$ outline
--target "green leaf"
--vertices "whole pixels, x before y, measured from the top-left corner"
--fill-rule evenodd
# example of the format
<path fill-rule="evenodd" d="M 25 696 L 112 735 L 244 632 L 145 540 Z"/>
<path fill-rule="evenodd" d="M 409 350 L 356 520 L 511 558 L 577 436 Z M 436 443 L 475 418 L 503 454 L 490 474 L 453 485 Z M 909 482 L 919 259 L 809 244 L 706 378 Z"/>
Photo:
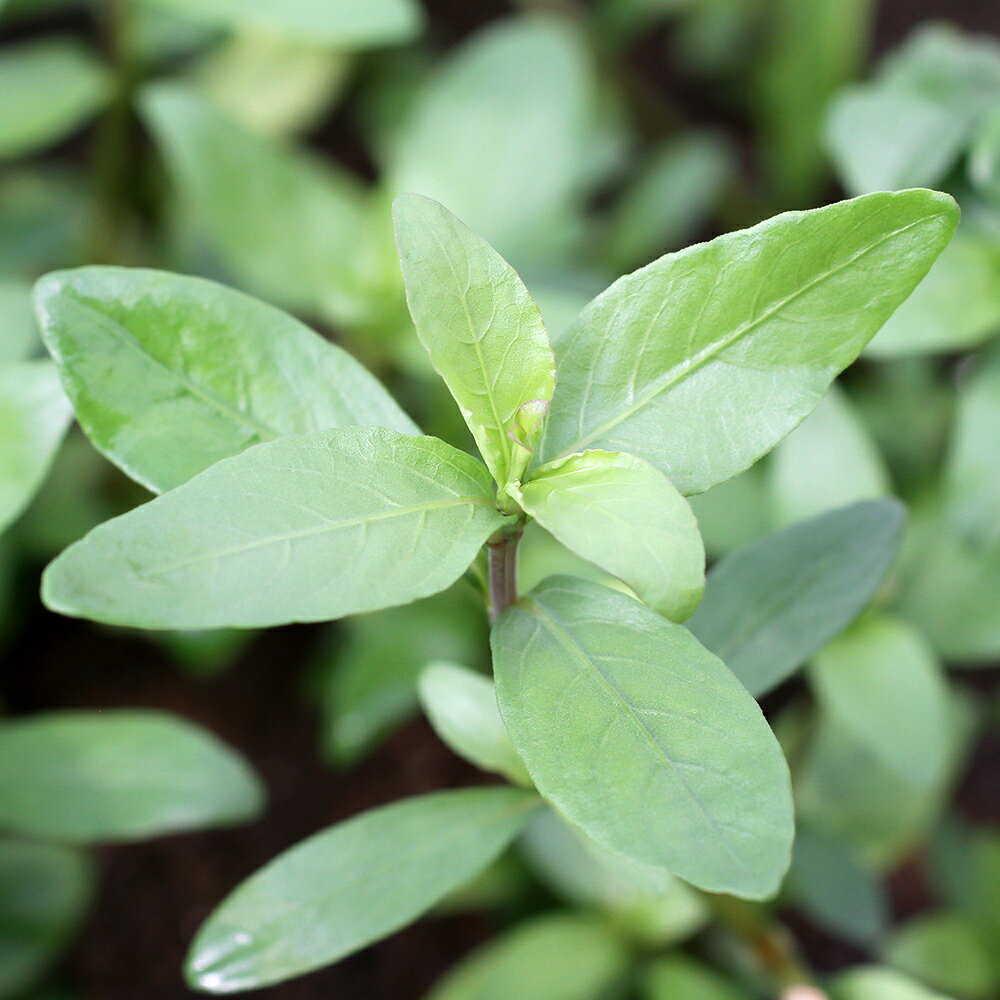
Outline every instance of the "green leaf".
<path fill-rule="evenodd" d="M 60 846 L 3 839 L 0 843 L 0 998 L 19 997 L 39 980 L 58 957 L 69 937 L 83 916 L 91 896 L 93 876 L 89 859 L 80 851 Z"/>
<path fill-rule="evenodd" d="M 776 742 L 758 707 L 720 661 L 701 647 L 685 629 L 666 620 L 629 597 L 583 580 L 555 577 L 545 582 L 503 614 L 494 627 L 492 641 L 498 700 L 507 729 L 537 788 L 568 820 L 601 845 L 637 861 L 662 867 L 703 889 L 754 898 L 773 895 L 788 865 L 793 830 L 788 771 Z"/>
<path fill-rule="evenodd" d="M 948 691 L 939 663 L 919 632 L 889 617 L 873 615 L 863 618 L 817 654 L 808 673 L 820 705 L 829 716 L 848 731 L 890 769 L 915 786 L 934 786 L 942 782 L 950 761 L 952 724 Z"/>
<path fill-rule="evenodd" d="M 522 761 L 511 744 L 498 710 L 493 681 L 464 667 L 439 662 L 428 665 L 420 675 L 419 690 L 421 703 L 435 731 L 445 744 L 457 754 L 484 770 L 498 772 L 516 784 L 532 787 Z"/>
<path fill-rule="evenodd" d="M 694 512 L 709 556 L 718 558 L 754 541 L 773 529 L 773 505 L 770 485 L 763 466 L 758 464 L 704 493 L 691 496 L 689 501 Z"/>
<path fill-rule="evenodd" d="M 89 267 L 47 275 L 37 284 L 36 303 L 46 344 L 58 363 L 81 425 L 97 447 L 134 479 L 155 492 L 171 489 L 222 459 L 239 453 L 254 444 L 288 435 L 351 425 L 373 425 L 415 434 L 419 431 L 376 379 L 342 349 L 327 342 L 287 314 L 232 289 L 202 279 L 143 269 Z"/>
<path fill-rule="evenodd" d="M 33 312 L 31 300 L 31 286 L 29 282 L 13 278 L 1 278 L 0 283 L 0 363 L 21 361 L 30 357 L 40 345 L 37 326 Z"/>
<path fill-rule="evenodd" d="M 453 968 L 428 994 L 427 1000 L 525 1000 L 590 1000 L 603 995 L 611 983 L 627 970 L 629 961 L 623 946 L 610 924 L 589 917 L 566 914 L 556 914 L 536 918 L 518 925 L 511 931 L 479 948 Z"/>
<path fill-rule="evenodd" d="M 869 947 L 881 937 L 888 923 L 888 903 L 885 892 L 870 870 L 857 858 L 849 847 L 840 841 L 807 828 L 797 831 L 791 866 L 785 890 L 792 904 L 806 913 L 812 921 L 836 935 L 861 947 Z"/>
<path fill-rule="evenodd" d="M 76 843 L 129 840 L 209 826 L 228 825 L 252 818 L 262 808 L 263 788 L 243 760 L 208 732 L 182 719 L 160 712 L 137 710 L 63 711 L 4 721 L 0 726 L 0 825 L 24 835 Z"/>
<path fill-rule="evenodd" d="M 509 788 L 485 788 L 443 792 L 409 799 L 362 814 L 318 833 L 280 855 L 237 888 L 208 919 L 196 936 L 185 967 L 191 987 L 209 992 L 224 993 L 268 986 L 327 965 L 405 926 L 470 879 L 496 857 L 523 826 L 538 802 L 534 795 Z"/>
<path fill-rule="evenodd" d="M 1000 520 L 996 515 L 1000 507 L 1000 463 L 997 459 L 997 443 L 1000 439 L 1000 349 L 995 349 L 982 359 L 980 365 L 960 388 L 945 473 L 946 502 L 950 518 L 962 535 L 974 544 L 989 549 L 996 548 L 1000 542 Z"/>
<path fill-rule="evenodd" d="M 554 382 L 554 356 L 539 309 L 514 270 L 484 241 L 470 231 L 443 206 L 420 195 L 404 195 L 394 201 L 393 213 L 408 304 L 420 339 L 459 406 L 486 463 L 500 486 L 520 477 L 534 442 L 518 440 L 518 418 L 525 406 L 551 399 Z"/>
<path fill-rule="evenodd" d="M 922 278 L 950 238 L 958 218 L 955 203 L 945 194 L 919 190 L 891 194 L 877 194 L 806 212 L 783 214 L 756 226 L 665 257 L 621 279 L 594 300 L 556 347 L 559 379 L 547 425 L 543 457 L 550 460 L 590 447 L 632 453 L 658 466 L 685 495 L 703 491 L 745 469 L 776 444 L 815 406 L 837 373 L 849 364 Z"/>
<path fill-rule="evenodd" d="M 108 95 L 107 80 L 102 66 L 87 48 L 69 39 L 49 38 L 6 48 L 0 56 L 0 90 L 4 95 L 4 113 L 0 122 L 0 159 L 27 155 L 61 140 L 81 126 L 100 108 Z"/>
<path fill-rule="evenodd" d="M 357 181 L 328 162 L 314 159 L 277 141 L 253 133 L 207 102 L 195 89 L 174 83 L 159 83 L 143 89 L 139 107 L 166 161 L 168 171 L 195 228 L 225 265 L 250 291 L 298 311 L 315 312 L 341 320 L 351 320 L 366 309 L 369 257 L 367 203 Z"/>
<path fill-rule="evenodd" d="M 995 241 L 960 227 L 954 238 L 908 300 L 894 313 L 865 350 L 865 356 L 890 359 L 911 355 L 968 350 L 978 346 L 1000 329 L 1000 253 Z"/>
<path fill-rule="evenodd" d="M 575 229 L 573 216 L 587 186 L 588 158 L 593 154 L 596 86 L 584 35 L 565 18 L 528 15 L 491 23 L 457 51 L 419 92 L 395 143 L 386 170 L 388 189 L 397 195 L 415 191 L 441 202 L 505 256 L 519 263 L 561 256 Z"/>
<path fill-rule="evenodd" d="M 705 646 L 721 658 L 755 697 L 764 694 L 790 675 L 803 662 L 852 621 L 872 599 L 895 556 L 901 536 L 903 509 L 896 501 L 865 501 L 782 530 L 721 559 L 708 576 L 705 597 L 689 624 L 692 631 Z"/>
<path fill-rule="evenodd" d="M 143 0 L 199 22 L 225 28 L 252 28 L 317 42 L 341 48 L 363 48 L 407 41 L 416 35 L 422 23 L 421 8 L 415 0 L 296 0 L 292 3 L 286 0 Z"/>
<path fill-rule="evenodd" d="M 966 919 L 957 913 L 942 911 L 919 915 L 895 930 L 884 951 L 885 958 L 891 965 L 931 986 L 965 1000 L 975 1000 L 995 994 L 998 984 L 991 953 Z"/>
<path fill-rule="evenodd" d="M 711 968 L 686 956 L 677 954 L 657 961 L 648 968 L 643 996 L 647 1000 L 726 1000 L 750 1000 L 751 994 Z"/>
<path fill-rule="evenodd" d="M 43 596 L 49 607 L 62 613 L 136 627 L 180 629 L 265 626 L 296 621 L 321 621 L 409 602 L 445 589 L 466 570 L 480 547 L 505 521 L 495 508 L 485 468 L 469 456 L 434 438 L 411 437 L 384 429 L 350 427 L 274 440 L 214 465 L 180 487 L 94 530 L 52 562 L 43 576 Z"/>
<path fill-rule="evenodd" d="M 40 486 L 51 465 L 72 416 L 72 410 L 59 384 L 58 374 L 51 362 L 20 362 L 0 369 L 0 426 L 4 427 L 0 441 L 0 530 L 4 529 L 18 517 Z"/>
<path fill-rule="evenodd" d="M 951 999 L 920 984 L 901 974 L 887 968 L 875 966 L 855 967 L 838 977 L 832 985 L 831 994 L 833 1000 L 951 1000 Z"/>
<path fill-rule="evenodd" d="M 568 548 L 626 582 L 643 601 L 670 619 L 681 622 L 691 616 L 701 596 L 704 585 L 705 552 L 692 509 L 667 478 L 650 464 L 631 455 L 589 451 L 538 468 L 524 485 L 507 489 L 522 508 Z"/>
<path fill-rule="evenodd" d="M 878 449 L 848 397 L 834 384 L 813 412 L 776 448 L 772 457 L 771 474 L 777 518 L 780 525 L 790 524 L 858 501 L 886 497 L 892 493 L 888 470 Z"/>

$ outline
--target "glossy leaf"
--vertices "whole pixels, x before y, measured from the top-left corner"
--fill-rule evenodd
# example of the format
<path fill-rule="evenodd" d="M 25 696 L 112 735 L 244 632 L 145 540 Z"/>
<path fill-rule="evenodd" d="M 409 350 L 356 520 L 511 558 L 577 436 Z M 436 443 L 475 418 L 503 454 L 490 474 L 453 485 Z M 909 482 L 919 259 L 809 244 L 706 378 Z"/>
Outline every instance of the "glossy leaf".
<path fill-rule="evenodd" d="M 729 666 L 754 696 L 761 696 L 785 679 L 810 656 L 855 619 L 874 596 L 897 552 L 904 517 L 902 507 L 894 501 L 866 501 L 801 523 L 760 540 L 720 560 L 709 574 L 704 599 L 689 624 L 694 635 Z"/>
<path fill-rule="evenodd" d="M 4 529 L 19 516 L 40 486 L 49 469 L 72 416 L 71 407 L 60 386 L 57 371 L 48 361 L 17 363 L 0 369 L 0 426 L 4 427 L 0 440 L 0 530 Z"/>
<path fill-rule="evenodd" d="M 493 681 L 464 667 L 439 662 L 428 665 L 420 675 L 419 688 L 421 703 L 436 733 L 454 752 L 484 770 L 501 773 L 514 783 L 530 787 L 531 783 L 523 764 L 511 744 L 498 709 Z"/>
<path fill-rule="evenodd" d="M 952 1000 L 902 974 L 880 966 L 855 967 L 839 976 L 834 982 L 831 989 L 832 1000 Z"/>
<path fill-rule="evenodd" d="M 858 501 L 886 497 L 892 492 L 886 464 L 850 400 L 835 384 L 811 414 L 776 448 L 771 461 L 772 486 L 778 522 L 782 525 L 791 524 Z"/>
<path fill-rule="evenodd" d="M 679 954 L 657 960 L 647 971 L 643 996 L 645 1000 L 731 1000 L 750 1000 L 751 993 L 743 989 L 715 970 L 691 958 Z"/>
<path fill-rule="evenodd" d="M 474 234 L 440 204 L 422 196 L 406 195 L 394 201 L 393 215 L 408 303 L 418 335 L 457 403 L 488 466 L 500 486 L 520 476 L 535 440 L 521 442 L 518 418 L 531 403 L 546 404 L 552 395 L 555 375 L 553 353 L 540 312 L 518 275 L 486 242 Z"/>
<path fill-rule="evenodd" d="M 84 913 L 91 896 L 93 876 L 88 858 L 81 852 L 66 847 L 5 839 L 0 841 L 0 997 L 23 997 L 27 989 L 35 984 L 57 959 Z"/>
<path fill-rule="evenodd" d="M 28 836 L 78 843 L 135 839 L 209 826 L 228 825 L 249 819 L 261 810 L 264 790 L 243 760 L 209 733 L 187 721 L 161 712 L 138 710 L 102 711 L 63 711 L 4 721 L 0 726 L 0 826 Z"/>
<path fill-rule="evenodd" d="M 344 48 L 366 47 L 406 41 L 417 33 L 422 20 L 421 9 L 416 0 L 326 0 L 225 0 L 143 0 L 207 25 L 229 28 L 255 28 Z"/>
<path fill-rule="evenodd" d="M 375 378 L 342 349 L 328 342 L 285 313 L 241 293 L 203 279 L 141 269 L 90 267 L 48 275 L 37 285 L 36 302 L 46 344 L 59 365 L 79 421 L 98 449 L 144 486 L 156 492 L 171 489 L 224 458 L 238 454 L 254 444 L 288 435 L 352 425 L 372 425 L 414 434 L 419 431 Z"/>
<path fill-rule="evenodd" d="M 523 509 L 571 550 L 626 582 L 644 602 L 674 621 L 688 619 L 699 601 L 704 585 L 705 552 L 691 507 L 662 473 L 645 461 L 626 454 L 590 451 L 551 463 L 536 470 L 525 485 L 508 489 Z"/>
<path fill-rule="evenodd" d="M 582 580 L 558 576 L 543 583 L 504 614 L 494 627 L 492 641 L 498 700 L 507 729 L 537 788 L 567 819 L 600 844 L 631 859 L 662 867 L 701 888 L 754 898 L 773 894 L 788 864 L 793 831 L 787 769 L 776 742 L 758 707 L 728 670 L 687 632 L 626 596 Z"/>
<path fill-rule="evenodd" d="M 507 1000 L 515 996 L 520 1000 L 591 1000 L 604 994 L 610 984 L 628 969 L 628 959 L 624 947 L 610 924 L 580 915 L 556 914 L 527 921 L 475 951 L 451 970 L 428 994 L 427 1000 Z"/>
<path fill-rule="evenodd" d="M 364 813 L 320 832 L 280 855 L 237 888 L 202 926 L 192 945 L 185 968 L 190 986 L 207 992 L 225 993 L 267 986 L 327 965 L 405 926 L 483 869 L 519 831 L 538 802 L 530 793 L 506 788 L 483 788 L 444 792 L 412 798 Z"/>
<path fill-rule="evenodd" d="M 586 308 L 572 330 L 557 345 L 559 380 L 547 425 L 543 457 L 551 460 L 589 447 L 633 453 L 659 467 L 684 494 L 701 492 L 736 474 L 773 447 L 815 406 L 836 374 L 848 365 L 923 277 L 950 238 L 958 216 L 954 203 L 947 195 L 917 190 L 893 194 L 877 194 L 807 212 L 782 214 L 759 225 L 665 257 L 616 282 Z"/>
<path fill-rule="evenodd" d="M 0 90 L 4 95 L 4 113 L 0 122 L 0 159 L 29 154 L 60 140 L 81 126 L 101 107 L 109 93 L 106 77 L 100 63 L 84 46 L 67 39 L 49 38 L 27 42 L 4 50 L 0 59 Z"/>
<path fill-rule="evenodd" d="M 406 603 L 445 589 L 466 570 L 479 548 L 504 522 L 494 506 L 486 470 L 479 462 L 434 438 L 410 437 L 385 429 L 352 427 L 290 437 L 262 444 L 216 464 L 173 491 L 99 527 L 64 552 L 44 573 L 42 593 L 48 606 L 63 613 L 137 627 L 181 629 L 264 626 L 295 621 L 325 620 Z"/>

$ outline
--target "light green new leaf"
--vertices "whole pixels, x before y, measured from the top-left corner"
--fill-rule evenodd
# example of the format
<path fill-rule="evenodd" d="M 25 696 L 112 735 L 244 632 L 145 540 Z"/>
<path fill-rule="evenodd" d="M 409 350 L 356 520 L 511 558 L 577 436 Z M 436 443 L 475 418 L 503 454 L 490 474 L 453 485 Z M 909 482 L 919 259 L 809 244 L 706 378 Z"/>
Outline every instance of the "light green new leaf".
<path fill-rule="evenodd" d="M 492 641 L 498 701 L 512 741 L 540 793 L 570 821 L 603 846 L 642 862 L 662 867 L 703 889 L 759 899 L 774 893 L 788 865 L 793 829 L 788 771 L 777 744 L 757 705 L 723 664 L 688 633 L 627 596 L 582 580 L 557 576 L 545 582 L 503 614 L 494 627 Z"/>
<path fill-rule="evenodd" d="M 952 1000 L 900 973 L 880 966 L 866 966 L 854 968 L 838 977 L 831 986 L 831 1000 Z"/>
<path fill-rule="evenodd" d="M 626 454 L 590 451 L 563 459 L 537 469 L 523 486 L 512 485 L 508 491 L 526 511 L 568 548 L 626 582 L 644 602 L 674 621 L 683 621 L 693 613 L 704 588 L 705 551 L 694 515 L 687 502 L 662 473 L 645 461 Z"/>
<path fill-rule="evenodd" d="M 421 8 L 416 0 L 142 0 L 201 23 L 226 28 L 258 28 L 278 34 L 319 42 L 340 48 L 362 48 L 402 42 L 416 36 L 422 21 Z"/>
<path fill-rule="evenodd" d="M 484 770 L 501 773 L 514 783 L 530 787 L 531 782 L 522 762 L 511 744 L 498 710 L 494 685 L 491 680 L 467 668 L 445 663 L 434 663 L 426 667 L 420 676 L 419 689 L 421 703 L 436 733 L 454 752 Z"/>
<path fill-rule="evenodd" d="M 197 934 L 187 960 L 186 973 L 192 987 L 212 993 L 227 993 L 275 984 L 333 962 L 405 926 L 482 870 L 520 830 L 538 803 L 535 795 L 507 788 L 483 788 L 444 792 L 412 798 L 365 813 L 322 831 L 280 855 L 237 888 L 210 917 Z"/>
<path fill-rule="evenodd" d="M 23 997 L 27 989 L 35 984 L 58 957 L 68 938 L 84 914 L 92 892 L 93 875 L 89 861 L 84 852 L 60 846 L 3 839 L 0 843 L 0 998 Z"/>
<path fill-rule="evenodd" d="M 205 100 L 195 89 L 174 83 L 159 83 L 144 89 L 139 107 L 162 153 L 182 207 L 190 214 L 193 227 L 225 265 L 249 290 L 297 311 L 313 311 L 342 320 L 352 320 L 365 306 L 369 246 L 366 196 L 352 177 L 277 141 L 253 133 Z"/>
<path fill-rule="evenodd" d="M 4 96 L 4 111 L 0 121 L 0 159 L 26 155 L 60 140 L 85 123 L 103 104 L 109 92 L 105 73 L 100 64 L 87 48 L 71 40 L 50 38 L 21 44 L 4 50 L 0 57 L 0 91 Z"/>
<path fill-rule="evenodd" d="M 43 577 L 43 598 L 51 609 L 67 614 L 136 627 L 179 629 L 266 626 L 298 621 L 319 621 L 406 603 L 447 588 L 466 570 L 480 547 L 505 522 L 494 506 L 486 469 L 471 457 L 434 438 L 412 437 L 384 429 L 350 427 L 279 439 L 217 463 L 182 486 L 93 530 L 49 565 Z"/>
<path fill-rule="evenodd" d="M 41 484 L 53 460 L 71 418 L 72 409 L 59 384 L 59 378 L 54 366 L 47 361 L 18 363 L 0 368 L 0 456 L 0 531 L 18 517 Z"/>
<path fill-rule="evenodd" d="M 89 267 L 47 275 L 36 287 L 36 304 L 46 344 L 58 363 L 78 420 L 96 446 L 134 479 L 155 492 L 171 489 L 222 459 L 239 453 L 254 444 L 288 435 L 351 425 L 381 426 L 416 435 L 418 429 L 371 374 L 342 349 L 326 341 L 286 313 L 227 287 L 201 279 L 142 269 Z"/>
<path fill-rule="evenodd" d="M 701 492 L 743 470 L 768 451 L 815 406 L 836 374 L 850 363 L 925 274 L 953 234 L 958 210 L 947 194 L 916 190 L 893 194 L 875 194 L 807 212 L 790 213 L 663 258 L 619 280 L 595 299 L 557 346 L 559 380 L 547 424 L 543 456 L 549 460 L 590 447 L 633 453 L 657 466 L 685 494 Z"/>
<path fill-rule="evenodd" d="M 186 721 L 161 712 L 137 710 L 63 711 L 0 722 L 0 825 L 24 835 L 76 843 L 129 840 L 209 826 L 228 825 L 250 819 L 262 809 L 263 788 L 243 760 L 208 732 Z"/>
<path fill-rule="evenodd" d="M 774 451 L 771 461 L 771 482 L 778 525 L 785 526 L 858 501 L 888 496 L 892 492 L 886 463 L 848 397 L 835 383 L 816 408 Z"/>
<path fill-rule="evenodd" d="M 895 556 L 900 539 L 904 512 L 900 504 L 888 500 L 862 502 L 796 525 L 762 539 L 722 559 L 709 574 L 705 597 L 689 624 L 692 631 L 706 647 L 722 658 L 755 697 L 767 693 L 854 619 L 872 599 Z"/>
<path fill-rule="evenodd" d="M 604 994 L 611 982 L 628 970 L 629 959 L 611 924 L 583 916 L 557 914 L 533 919 L 478 949 L 452 969 L 428 994 L 426 1000 L 528 1000 L 592 1000 Z"/>
<path fill-rule="evenodd" d="M 751 993 L 741 988 L 715 970 L 680 953 L 657 961 L 647 970 L 644 1000 L 750 1000 Z"/>
<path fill-rule="evenodd" d="M 554 356 L 540 312 L 518 275 L 485 241 L 471 232 L 442 205 L 420 195 L 403 195 L 394 202 L 393 213 L 408 304 L 417 332 L 431 359 L 458 404 L 488 466 L 500 486 L 520 477 L 534 443 L 531 439 L 522 442 L 517 419 L 526 404 L 551 400 L 554 383 Z"/>

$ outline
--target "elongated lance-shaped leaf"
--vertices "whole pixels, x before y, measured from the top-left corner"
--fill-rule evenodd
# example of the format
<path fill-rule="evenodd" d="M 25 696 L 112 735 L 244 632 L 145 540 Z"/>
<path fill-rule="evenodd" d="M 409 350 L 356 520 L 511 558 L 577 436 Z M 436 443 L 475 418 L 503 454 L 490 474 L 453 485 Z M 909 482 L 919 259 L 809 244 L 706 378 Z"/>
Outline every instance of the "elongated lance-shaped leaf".
<path fill-rule="evenodd" d="M 0 513 L 0 530 L 4 529 L 19 516 L 40 486 L 52 463 L 72 416 L 72 409 L 59 384 L 58 374 L 49 361 L 15 363 L 0 370 Z"/>
<path fill-rule="evenodd" d="M 533 441 L 518 442 L 518 414 L 524 405 L 551 400 L 554 383 L 554 356 L 539 309 L 514 270 L 487 243 L 474 234 L 440 204 L 420 195 L 403 195 L 394 201 L 393 212 L 407 299 L 417 332 L 431 359 L 461 409 L 483 457 L 501 487 L 510 480 L 512 466 L 525 465 L 521 451 L 533 448 Z"/>
<path fill-rule="evenodd" d="M 153 711 L 114 710 L 110 711 L 59 711 L 0 723 L 0 826 L 28 836 L 78 843 L 128 840 L 215 825 L 228 825 L 252 818 L 261 808 L 264 795 L 261 785 L 244 760 L 209 733 L 180 718 Z"/>
<path fill-rule="evenodd" d="M 264 626 L 290 622 L 326 620 L 412 601 L 444 589 L 466 570 L 480 547 L 505 521 L 493 505 L 489 477 L 480 462 L 434 438 L 412 437 L 384 429 L 351 427 L 286 438 L 263 444 L 216 464 L 179 488 L 97 528 L 58 557 L 43 574 L 43 597 L 51 609 L 91 619 L 139 627 L 185 629 Z"/>
<path fill-rule="evenodd" d="M 755 697 L 766 694 L 855 619 L 872 599 L 896 555 L 901 539 L 904 511 L 896 500 L 863 501 L 797 524 L 744 547 L 720 560 L 709 574 L 704 598 L 688 625 L 698 639 L 723 660 Z"/>
<path fill-rule="evenodd" d="M 149 270 L 112 267 L 90 267 L 50 274 L 37 283 L 35 300 L 46 344 L 59 365 L 67 392 L 75 404 L 77 418 L 95 445 L 130 476 L 154 492 L 171 489 L 216 462 L 260 442 L 288 435 L 349 425 L 381 426 L 416 435 L 418 429 L 371 374 L 342 349 L 328 342 L 284 312 L 212 281 Z"/>
<path fill-rule="evenodd" d="M 191 986 L 212 993 L 230 993 L 274 984 L 331 963 L 405 926 L 485 867 L 520 830 L 538 804 L 537 796 L 507 787 L 450 791 L 413 798 L 367 812 L 325 830 L 283 853 L 237 888 L 204 924 L 194 940 L 185 968 Z"/>
<path fill-rule="evenodd" d="M 542 457 L 547 461 L 589 448 L 628 452 L 652 462 L 686 495 L 703 491 L 748 467 L 787 434 L 816 404 L 836 374 L 852 362 L 883 323 L 916 286 L 951 237 L 958 215 L 954 201 L 943 193 L 917 190 L 871 195 L 812 211 L 786 213 L 755 226 L 665 257 L 621 279 L 594 300 L 558 344 L 558 387 L 549 413 Z"/>
<path fill-rule="evenodd" d="M 694 515 L 687 501 L 657 468 L 631 455 L 589 451 L 540 467 L 526 484 L 508 488 L 521 507 L 568 548 L 626 582 L 640 598 L 670 619 L 681 622 L 690 616 L 699 601 L 704 584 L 705 551 Z"/>
<path fill-rule="evenodd" d="M 703 889 L 753 898 L 774 894 L 789 863 L 793 824 L 789 773 L 777 743 L 755 702 L 722 662 L 698 644 L 690 633 L 625 595 L 577 578 L 551 577 L 501 616 L 494 627 L 492 641 L 498 702 L 513 743 L 540 793 L 574 824 L 603 846 L 633 859 L 664 868 Z"/>

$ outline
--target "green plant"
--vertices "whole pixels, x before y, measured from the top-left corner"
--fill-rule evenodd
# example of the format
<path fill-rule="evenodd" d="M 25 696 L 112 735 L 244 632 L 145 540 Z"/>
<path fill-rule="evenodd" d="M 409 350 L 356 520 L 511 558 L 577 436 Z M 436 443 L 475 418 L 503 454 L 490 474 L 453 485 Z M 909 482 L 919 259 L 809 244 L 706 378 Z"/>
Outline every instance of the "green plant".
<path fill-rule="evenodd" d="M 345 353 L 272 308 L 207 281 L 142 270 L 87 268 L 42 278 L 35 296 L 43 332 L 86 433 L 114 463 L 164 495 L 94 530 L 46 569 L 42 592 L 50 608 L 95 620 L 151 628 L 253 627 L 319 620 L 411 602 L 446 588 L 468 571 L 479 581 L 491 619 L 495 700 L 489 682 L 452 667 L 427 674 L 422 693 L 445 739 L 469 758 L 528 785 L 442 792 L 383 807 L 313 836 L 246 881 L 208 921 L 193 944 L 187 975 L 200 988 L 221 993 L 278 982 L 348 954 L 412 920 L 486 866 L 546 802 L 588 838 L 641 870 L 677 875 L 701 889 L 759 900 L 775 893 L 788 865 L 793 829 L 789 776 L 777 742 L 746 687 L 678 621 L 691 616 L 703 589 L 703 546 L 684 495 L 706 490 L 750 466 L 799 422 L 917 284 L 949 240 L 958 215 L 948 196 L 918 190 L 870 195 L 810 212 L 790 214 L 661 259 L 615 283 L 589 305 L 553 349 L 537 308 L 512 267 L 436 202 L 410 194 L 395 202 L 396 230 L 408 302 L 419 337 L 460 408 L 485 464 L 418 430 L 378 383 Z M 810 590 L 786 563 L 766 550 L 748 557 L 749 572 L 775 589 L 774 628 L 749 635 L 744 624 L 747 564 L 718 568 L 718 595 L 691 625 L 757 675 L 767 670 L 767 644 L 788 646 L 778 673 L 787 673 L 861 610 L 890 558 L 900 516 L 892 504 L 859 508 L 822 527 L 813 542 L 859 582 L 846 606 L 835 576 Z M 640 598 L 581 579 L 554 577 L 521 596 L 517 588 L 517 548 L 529 517 Z M 782 612 L 795 619 L 795 601 L 804 603 L 808 638 L 780 628 Z M 840 532 L 861 539 L 857 565 L 841 554 Z M 470 704 L 484 722 L 464 726 Z"/>

